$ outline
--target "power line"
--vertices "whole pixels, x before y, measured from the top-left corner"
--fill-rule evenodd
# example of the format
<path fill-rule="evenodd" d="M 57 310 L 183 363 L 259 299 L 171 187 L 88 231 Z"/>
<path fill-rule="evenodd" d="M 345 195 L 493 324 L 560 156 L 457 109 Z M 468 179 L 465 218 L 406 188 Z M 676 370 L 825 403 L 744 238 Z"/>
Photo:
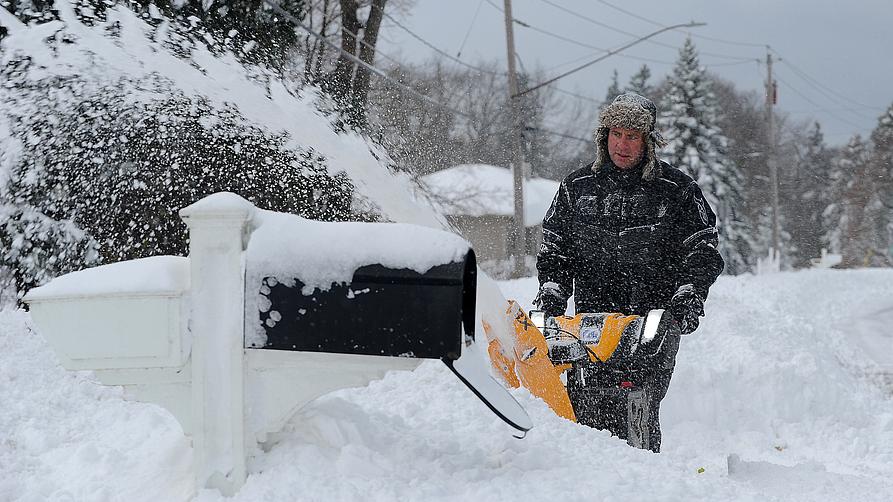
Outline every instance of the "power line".
<path fill-rule="evenodd" d="M 545 69 L 547 72 L 571 65 L 580 61 L 587 60 L 597 56 L 600 52 L 596 53 L 589 53 L 550 67 Z M 672 66 L 676 63 L 667 61 L 641 57 L 634 58 L 648 63 Z"/>
<path fill-rule="evenodd" d="M 759 63 L 761 60 L 754 58 L 755 59 L 745 60 L 734 62 L 718 63 L 704 64 L 704 66 L 709 68 L 714 67 L 733 66 L 747 64 L 755 63 Z"/>
<path fill-rule="evenodd" d="M 721 63 L 704 63 L 703 65 L 709 68 L 727 66 L 733 66 L 759 62 L 759 58 L 754 58 L 745 60 L 725 62 Z M 556 65 L 547 68 L 546 71 L 556 70 L 577 62 L 595 57 L 598 53 L 590 53 Z M 650 60 L 646 58 L 640 58 L 640 59 L 657 64 L 673 66 L 677 63 L 658 60 Z"/>
<path fill-rule="evenodd" d="M 776 76 L 775 79 L 781 83 L 801 97 L 808 102 L 816 106 L 819 110 L 823 110 L 830 115 L 835 118 L 843 122 L 845 122 L 859 129 L 864 129 L 864 126 L 857 124 L 834 113 L 829 110 L 824 110 L 821 105 L 817 103 L 802 93 L 800 91 L 790 84 L 781 79 Z"/>
<path fill-rule="evenodd" d="M 600 3 L 620 12 L 632 17 L 663 28 L 665 25 L 656 21 L 652 20 L 629 11 L 604 0 L 596 0 Z M 755 43 L 731 41 L 697 34 L 692 34 L 694 37 L 737 46 L 754 47 L 764 48 L 766 44 L 759 44 Z"/>
<path fill-rule="evenodd" d="M 550 79 L 526 90 L 518 93 L 515 97 L 528 93 L 547 85 L 553 83 L 558 80 L 583 69 L 607 58 L 608 57 L 639 43 L 649 38 L 657 35 L 668 30 L 686 26 L 691 27 L 704 25 L 702 23 L 691 22 L 683 25 L 675 25 L 666 27 L 658 30 L 640 39 L 630 42 L 604 55 Z"/>
<path fill-rule="evenodd" d="M 277 0 L 261 0 L 291 23 L 329 46 L 354 63 L 361 66 L 375 75 L 412 94 L 419 98 L 436 106 L 453 112 L 461 116 L 468 118 L 475 118 L 471 115 L 451 107 L 419 92 L 412 88 L 392 79 L 381 70 L 374 66 L 367 63 L 353 54 L 346 51 L 331 41 L 326 37 L 316 32 L 303 23 L 280 5 Z"/>
<path fill-rule="evenodd" d="M 601 22 L 591 18 L 548 0 L 540 0 L 540 1 L 581 19 L 590 22 L 590 23 L 612 31 L 630 36 L 637 37 L 637 35 L 620 29 L 606 23 Z"/>
<path fill-rule="evenodd" d="M 840 101 L 827 94 L 829 92 L 857 106 L 868 109 L 877 109 L 877 108 L 854 100 L 829 88 L 782 57 L 780 53 L 770 47 L 761 44 L 732 41 L 703 35 L 691 34 L 692 36 L 703 39 L 733 45 L 748 47 L 765 47 L 774 52 L 781 58 L 781 62 L 787 66 L 799 77 L 834 101 L 840 104 Z M 656 26 L 665 27 L 664 24 L 634 13 L 604 0 L 596 0 L 600 3 L 629 16 L 646 22 Z M 833 113 L 807 97 L 794 87 L 780 79 L 777 79 L 796 93 L 812 104 L 818 107 L 816 111 L 823 111 L 842 121 L 857 127 L 862 127 Z M 580 14 L 555 4 L 548 0 L 540 0 L 585 20 L 596 23 L 601 27 L 605 25 Z M 706 66 L 728 66 L 748 63 L 754 61 L 749 59 L 736 62 L 711 64 Z M 848 108 L 844 108 L 852 113 L 862 115 Z"/>
<path fill-rule="evenodd" d="M 746 42 L 731 41 L 705 35 L 697 34 L 691 34 L 693 37 L 705 40 L 736 46 L 751 47 L 762 48 L 766 48 L 765 44 L 762 44 Z"/>
<path fill-rule="evenodd" d="M 559 88 L 556 86 L 551 88 L 560 93 L 577 98 L 578 99 L 596 104 L 602 104 L 601 101 L 591 97 L 582 95 L 574 92 L 569 91 Z"/>
<path fill-rule="evenodd" d="M 845 95 L 831 89 L 823 84 L 818 80 L 812 77 L 804 71 L 798 68 L 776 51 L 772 49 L 781 59 L 782 63 L 789 67 L 795 74 L 834 101 L 839 102 L 841 98 L 861 108 L 877 110 L 877 107 L 864 104 L 854 100 Z M 829 92 L 838 97 L 837 99 L 828 94 Z"/>
<path fill-rule="evenodd" d="M 606 49 L 582 42 L 557 34 L 548 31 L 531 25 L 516 18 L 512 17 L 513 22 L 521 26 L 542 34 L 576 45 L 598 51 L 602 53 L 607 53 L 609 49 Z M 490 6 L 502 13 L 505 11 L 491 0 L 485 0 Z"/>
<path fill-rule="evenodd" d="M 507 73 L 500 71 L 495 71 L 475 66 L 467 63 L 456 57 L 451 55 L 435 46 L 405 26 L 388 13 L 383 12 L 384 16 L 415 39 L 430 49 L 456 63 L 479 72 L 495 75 L 503 76 Z"/>
<path fill-rule="evenodd" d="M 575 136 L 559 132 L 537 127 L 527 126 L 524 131 L 541 132 L 552 135 L 578 141 L 585 143 L 591 143 L 594 141 L 585 139 Z"/>
<path fill-rule="evenodd" d="M 578 46 L 595 50 L 605 54 L 610 50 L 596 46 L 554 33 L 548 31 L 525 23 L 524 24 L 518 23 L 532 31 Z M 489 4 L 489 0 L 487 0 Z"/>
<path fill-rule="evenodd" d="M 839 99 L 825 91 L 820 87 L 817 86 L 802 75 L 798 74 L 791 66 L 787 66 L 793 71 L 795 75 L 818 91 L 822 96 L 828 99 L 830 103 L 837 104 L 843 106 L 842 111 L 848 112 L 854 116 L 864 119 L 874 119 L 875 117 L 865 113 L 854 110 L 852 105 L 848 105 Z M 861 108 L 868 108 L 861 105 L 855 105 Z"/>
<path fill-rule="evenodd" d="M 346 51 L 339 46 L 329 40 L 324 36 L 316 32 L 303 23 L 280 5 L 277 0 L 261 0 L 281 15 L 288 21 L 329 46 L 354 63 L 363 67 L 372 73 L 395 86 L 404 90 L 424 101 L 442 109 L 450 111 L 466 118 L 473 119 L 478 118 L 473 115 L 462 111 L 440 102 L 413 89 L 391 78 L 380 69 L 363 61 L 352 53 Z M 573 137 L 558 132 L 540 128 L 535 128 L 543 132 L 559 136 L 563 136 L 582 141 L 588 141 L 581 138 Z"/>
<path fill-rule="evenodd" d="M 583 20 L 600 27 L 635 38 L 640 38 L 640 35 L 617 28 L 609 24 L 598 21 L 576 11 L 569 9 L 550 0 L 540 0 L 540 1 L 575 17 Z M 734 56 L 730 55 L 706 52 L 700 52 L 704 55 L 726 59 L 743 60 L 751 61 L 753 58 L 745 58 L 741 56 Z M 648 43 L 676 50 L 681 49 L 678 46 L 654 40 L 649 40 Z M 655 22 L 659 27 L 665 26 Z"/>
<path fill-rule="evenodd" d="M 595 50 L 601 53 L 611 53 L 612 51 L 583 42 L 537 27 L 513 17 L 512 21 L 518 25 L 547 36 L 567 42 L 578 46 Z M 620 57 L 637 60 L 655 63 L 672 65 L 673 63 L 637 56 L 625 54 L 619 54 Z M 499 12 L 504 12 L 502 8 L 490 0 L 483 0 Z"/>
<path fill-rule="evenodd" d="M 480 0 L 473 16 L 470 24 L 456 55 L 457 58 L 461 56 L 462 51 L 468 39 L 477 18 L 484 0 Z"/>
<path fill-rule="evenodd" d="M 794 65 L 773 48 L 769 47 L 767 48 L 776 54 L 781 62 L 787 66 L 793 73 L 820 93 L 832 103 L 842 105 L 844 110 L 860 118 L 866 118 L 873 119 L 874 117 L 853 110 L 852 107 L 842 102 L 840 98 L 844 99 L 859 107 L 867 109 L 877 109 L 877 108 L 857 102 L 829 88 Z M 790 84 L 782 82 L 788 87 L 808 102 L 816 106 L 815 111 L 826 113 L 837 119 L 859 128 L 862 127 L 836 114 L 830 109 L 823 106 L 810 99 Z"/>
<path fill-rule="evenodd" d="M 343 26 L 340 26 L 340 29 L 346 32 L 354 37 L 357 42 L 365 46 L 370 48 L 377 54 L 397 65 L 402 67 L 403 63 L 401 61 L 389 55 L 378 50 L 376 46 L 371 45 L 356 33 L 350 30 Z M 320 10 L 318 12 L 324 16 L 328 14 L 324 11 Z M 325 35 L 320 34 L 321 37 L 325 38 Z"/>
<path fill-rule="evenodd" d="M 491 70 L 467 63 L 458 58 L 451 55 L 432 44 L 419 35 L 414 32 L 387 13 L 383 11 L 383 15 L 404 31 L 424 45 L 435 52 L 463 66 L 476 71 L 488 74 L 502 76 L 507 76 L 507 72 Z M 593 98 L 588 97 L 569 91 L 556 87 L 552 88 L 560 93 L 568 95 L 582 100 L 597 103 L 601 103 Z"/>
<path fill-rule="evenodd" d="M 813 113 L 816 111 L 831 112 L 835 112 L 848 111 L 852 109 L 845 107 L 839 108 L 823 108 L 818 110 L 813 108 L 807 109 L 793 109 L 795 110 L 787 109 L 785 111 L 786 113 L 795 114 L 802 114 Z"/>
<path fill-rule="evenodd" d="M 660 27 L 664 27 L 661 23 L 654 21 L 639 15 L 615 5 L 605 1 L 599 0 L 599 2 L 611 8 L 627 15 Z"/>

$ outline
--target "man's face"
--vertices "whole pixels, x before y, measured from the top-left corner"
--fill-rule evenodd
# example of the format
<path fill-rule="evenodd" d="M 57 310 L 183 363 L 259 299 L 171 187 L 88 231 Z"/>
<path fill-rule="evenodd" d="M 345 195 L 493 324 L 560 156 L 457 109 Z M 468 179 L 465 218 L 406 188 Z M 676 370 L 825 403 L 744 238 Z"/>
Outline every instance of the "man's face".
<path fill-rule="evenodd" d="M 642 132 L 636 130 L 614 127 L 609 129 L 608 138 L 608 152 L 611 160 L 619 169 L 626 169 L 634 167 L 639 163 L 643 155 L 645 147 L 645 141 Z"/>

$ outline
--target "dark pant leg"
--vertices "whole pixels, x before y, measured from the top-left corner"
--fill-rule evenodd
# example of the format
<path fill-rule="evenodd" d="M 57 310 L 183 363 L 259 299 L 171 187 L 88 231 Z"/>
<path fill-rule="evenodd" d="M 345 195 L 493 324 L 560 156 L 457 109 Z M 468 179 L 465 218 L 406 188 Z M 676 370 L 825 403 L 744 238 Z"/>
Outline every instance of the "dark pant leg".
<path fill-rule="evenodd" d="M 660 403 L 667 393 L 675 365 L 675 361 L 680 341 L 678 336 L 668 336 L 665 341 L 667 345 L 664 349 L 664 353 L 657 368 L 659 368 L 649 380 L 647 385 L 649 394 L 649 438 L 650 450 L 656 453 L 660 452 L 661 434 L 659 418 Z"/>
<path fill-rule="evenodd" d="M 649 433 L 649 449 L 656 453 L 660 452 L 661 438 L 661 433 L 659 419 L 659 412 L 660 402 L 666 394 L 672 376 L 673 370 L 662 370 L 658 372 L 649 383 L 649 417 L 648 421 Z"/>
<path fill-rule="evenodd" d="M 575 371 L 571 371 L 568 376 L 568 392 L 579 424 L 609 431 L 620 438 L 627 439 L 627 424 L 626 417 L 617 415 L 625 412 L 625 407 L 605 407 L 605 403 L 593 397 L 587 389 L 602 386 L 595 381 L 580 382 Z M 660 451 L 661 437 L 659 418 L 660 403 L 667 393 L 675 365 L 675 360 L 679 347 L 679 336 L 673 335 L 667 337 L 661 353 L 651 366 L 653 370 L 647 378 L 642 382 L 648 394 L 649 409 L 648 418 L 648 448 L 656 453 Z M 617 382 L 613 381 L 604 384 L 609 387 L 616 387 Z"/>

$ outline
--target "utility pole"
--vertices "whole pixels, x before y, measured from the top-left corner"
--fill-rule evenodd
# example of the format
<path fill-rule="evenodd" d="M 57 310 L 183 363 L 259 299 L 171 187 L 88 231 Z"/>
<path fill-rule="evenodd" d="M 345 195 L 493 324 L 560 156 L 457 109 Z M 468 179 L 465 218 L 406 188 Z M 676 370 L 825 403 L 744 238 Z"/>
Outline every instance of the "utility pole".
<path fill-rule="evenodd" d="M 772 75 L 772 67 L 773 61 L 767 45 L 767 54 L 766 59 L 767 69 L 766 92 L 766 106 L 768 126 L 768 150 L 767 162 L 770 173 L 772 211 L 771 216 L 772 227 L 771 246 L 774 260 L 774 253 L 780 253 L 779 230 L 779 187 L 776 157 L 776 135 L 773 108 L 777 101 L 777 84 Z"/>
<path fill-rule="evenodd" d="M 513 34 L 513 19 L 511 7 L 511 0 L 504 0 L 504 9 L 507 45 L 509 92 L 508 96 L 512 125 L 511 143 L 514 204 L 514 214 L 510 237 L 511 247 L 509 255 L 513 263 L 513 276 L 517 278 L 523 276 L 525 272 L 526 240 L 524 217 L 524 205 L 523 182 L 524 156 L 522 146 L 522 136 L 523 127 L 520 121 L 520 114 L 518 108 L 518 81 L 516 72 L 514 39 Z"/>

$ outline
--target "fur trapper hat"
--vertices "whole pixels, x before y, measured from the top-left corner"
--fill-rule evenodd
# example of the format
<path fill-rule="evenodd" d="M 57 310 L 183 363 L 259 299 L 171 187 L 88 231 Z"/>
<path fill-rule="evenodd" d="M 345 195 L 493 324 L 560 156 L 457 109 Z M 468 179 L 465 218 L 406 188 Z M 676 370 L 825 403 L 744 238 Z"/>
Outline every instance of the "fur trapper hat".
<path fill-rule="evenodd" d="M 641 131 L 645 140 L 645 150 L 643 154 L 643 171 L 642 178 L 646 180 L 654 180 L 659 174 L 659 164 L 656 154 L 656 148 L 664 146 L 665 142 L 655 127 L 657 115 L 657 108 L 651 100 L 635 93 L 628 92 L 618 95 L 612 102 L 602 110 L 599 116 L 599 123 L 594 135 L 597 148 L 597 157 L 592 169 L 597 169 L 610 161 L 608 150 L 608 133 L 610 129 L 616 127 Z"/>

